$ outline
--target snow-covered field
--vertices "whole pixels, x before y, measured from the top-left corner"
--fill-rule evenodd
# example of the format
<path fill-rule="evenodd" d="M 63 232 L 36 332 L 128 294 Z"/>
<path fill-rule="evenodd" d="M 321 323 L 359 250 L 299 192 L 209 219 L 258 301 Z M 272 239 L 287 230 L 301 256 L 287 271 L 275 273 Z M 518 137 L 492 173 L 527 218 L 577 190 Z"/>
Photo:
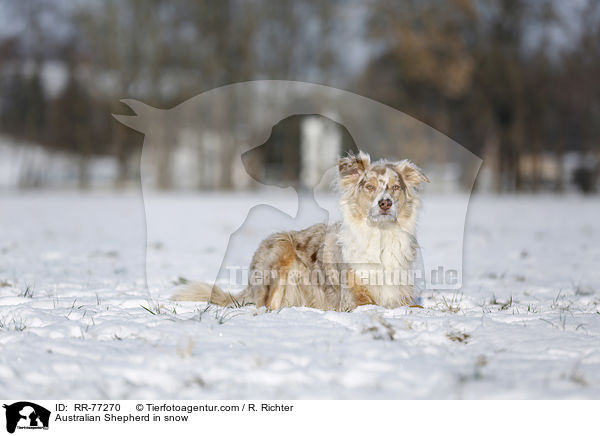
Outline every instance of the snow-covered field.
<path fill-rule="evenodd" d="M 213 280 L 227 239 L 252 206 L 271 199 L 262 194 L 154 195 L 152 204 L 176 210 L 203 209 L 203 218 L 174 226 L 167 217 L 153 219 L 148 246 L 148 289 L 145 280 L 146 228 L 141 194 L 16 193 L 0 195 L 0 391 L 4 398 L 77 398 L 102 399 L 159 398 L 183 399 L 294 398 L 402 399 L 413 398 L 600 398 L 600 202 L 598 198 L 531 196 L 507 197 L 474 196 L 470 204 L 465 230 L 464 264 L 465 284 L 460 291 L 425 290 L 421 296 L 422 308 L 385 309 L 367 305 L 347 314 L 305 308 L 289 308 L 269 313 L 252 307 L 225 309 L 193 303 L 176 303 L 168 300 L 181 278 Z M 453 197 L 433 196 L 424 207 L 439 221 L 439 251 L 451 237 L 443 221 L 452 211 Z M 172 244 L 170 234 L 184 235 L 186 243 Z M 289 199 L 289 212 L 295 212 L 296 199 Z M 270 223 L 276 231 L 285 225 Z"/>

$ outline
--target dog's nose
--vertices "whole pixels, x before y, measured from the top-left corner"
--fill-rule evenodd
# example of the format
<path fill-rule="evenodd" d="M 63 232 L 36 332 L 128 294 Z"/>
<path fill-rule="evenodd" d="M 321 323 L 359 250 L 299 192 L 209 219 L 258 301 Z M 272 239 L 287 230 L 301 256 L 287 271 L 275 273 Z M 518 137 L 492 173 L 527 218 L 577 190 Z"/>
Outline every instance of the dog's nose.
<path fill-rule="evenodd" d="M 379 207 L 384 211 L 386 211 L 390 209 L 392 205 L 392 201 L 389 199 L 383 199 L 378 202 Z"/>

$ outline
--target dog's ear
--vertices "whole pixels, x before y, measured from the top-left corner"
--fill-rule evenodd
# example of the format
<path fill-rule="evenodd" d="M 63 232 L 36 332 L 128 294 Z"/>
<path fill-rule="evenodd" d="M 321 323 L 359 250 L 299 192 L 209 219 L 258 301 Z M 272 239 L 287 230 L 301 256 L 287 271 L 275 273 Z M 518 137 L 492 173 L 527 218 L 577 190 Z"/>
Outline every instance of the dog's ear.
<path fill-rule="evenodd" d="M 412 162 L 406 159 L 397 163 L 395 166 L 396 171 L 401 175 L 405 183 L 414 187 L 418 187 L 421 183 L 425 182 L 429 183 L 430 181 L 420 168 Z"/>
<path fill-rule="evenodd" d="M 354 155 L 350 153 L 345 157 L 339 158 L 338 163 L 338 172 L 341 185 L 346 186 L 355 182 L 366 170 L 370 164 L 370 157 L 366 152 L 359 151 L 358 155 Z"/>

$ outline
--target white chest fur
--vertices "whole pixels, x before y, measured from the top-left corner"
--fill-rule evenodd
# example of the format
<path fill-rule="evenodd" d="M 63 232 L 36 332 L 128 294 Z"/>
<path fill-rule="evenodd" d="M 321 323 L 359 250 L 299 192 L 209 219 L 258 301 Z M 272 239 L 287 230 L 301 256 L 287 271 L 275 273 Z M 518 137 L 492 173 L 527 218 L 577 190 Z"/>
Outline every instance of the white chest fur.
<path fill-rule="evenodd" d="M 412 234 L 395 225 L 384 229 L 364 223 L 350 226 L 345 222 L 341 227 L 339 237 L 344 262 L 355 271 L 362 285 L 366 286 L 378 305 L 393 307 L 410 302 L 412 295 L 412 286 L 410 286 L 411 269 L 415 256 L 415 243 Z"/>
<path fill-rule="evenodd" d="M 361 224 L 351 227 L 343 224 L 340 231 L 339 241 L 342 246 L 342 250 L 344 262 L 352 264 L 375 264 L 380 265 L 386 268 L 399 268 L 414 260 L 412 253 L 414 249 L 413 244 L 413 236 L 398 226 L 383 229 L 365 224 Z"/>

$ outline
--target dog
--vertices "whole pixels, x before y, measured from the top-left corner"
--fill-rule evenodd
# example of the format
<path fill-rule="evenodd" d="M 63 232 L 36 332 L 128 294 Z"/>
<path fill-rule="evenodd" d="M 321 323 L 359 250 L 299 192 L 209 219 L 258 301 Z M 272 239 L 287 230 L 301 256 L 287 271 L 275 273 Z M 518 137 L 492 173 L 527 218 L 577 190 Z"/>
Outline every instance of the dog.
<path fill-rule="evenodd" d="M 412 304 L 414 297 L 414 284 L 410 275 L 417 253 L 418 246 L 415 236 L 418 211 L 420 207 L 420 185 L 429 180 L 420 168 L 408 160 L 393 162 L 382 160 L 372 162 L 368 153 L 360 151 L 356 155 L 350 154 L 338 160 L 337 183 L 341 196 L 339 204 L 342 217 L 341 221 L 330 225 L 317 224 L 303 230 L 275 233 L 263 240 L 253 256 L 249 272 L 248 287 L 238 295 L 228 294 L 217 286 L 204 283 L 193 283 L 172 298 L 181 301 L 205 301 L 222 306 L 237 307 L 248 303 L 274 310 L 284 307 L 303 306 L 326 310 L 349 311 L 359 306 L 371 304 L 392 308 Z"/>

